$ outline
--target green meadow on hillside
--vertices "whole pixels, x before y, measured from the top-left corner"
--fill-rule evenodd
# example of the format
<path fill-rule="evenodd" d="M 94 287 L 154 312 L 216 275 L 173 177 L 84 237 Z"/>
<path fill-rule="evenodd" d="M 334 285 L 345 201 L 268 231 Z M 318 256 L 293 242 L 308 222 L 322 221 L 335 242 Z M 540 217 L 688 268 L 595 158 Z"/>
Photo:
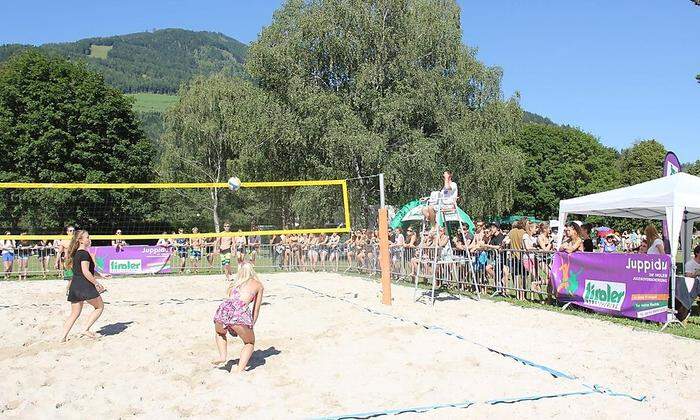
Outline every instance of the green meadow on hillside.
<path fill-rule="evenodd" d="M 127 96 L 135 99 L 134 110 L 138 112 L 158 112 L 163 113 L 176 103 L 179 97 L 176 95 L 145 93 L 138 93 L 134 94 L 127 94 Z"/>
<path fill-rule="evenodd" d="M 107 59 L 109 51 L 114 47 L 112 46 L 102 45 L 98 45 L 92 44 L 90 47 L 90 52 L 89 56 L 95 58 L 103 59 Z"/>

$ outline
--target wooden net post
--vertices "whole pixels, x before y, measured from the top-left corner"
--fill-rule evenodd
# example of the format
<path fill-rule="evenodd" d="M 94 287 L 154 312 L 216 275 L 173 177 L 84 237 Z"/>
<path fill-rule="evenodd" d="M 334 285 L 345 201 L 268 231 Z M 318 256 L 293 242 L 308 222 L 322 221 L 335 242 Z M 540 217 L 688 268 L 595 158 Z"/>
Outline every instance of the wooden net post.
<path fill-rule="evenodd" d="M 392 298 L 391 295 L 391 280 L 390 275 L 391 267 L 389 249 L 388 220 L 388 210 L 385 206 L 379 209 L 379 253 L 381 273 L 382 295 L 382 304 L 391 305 Z"/>

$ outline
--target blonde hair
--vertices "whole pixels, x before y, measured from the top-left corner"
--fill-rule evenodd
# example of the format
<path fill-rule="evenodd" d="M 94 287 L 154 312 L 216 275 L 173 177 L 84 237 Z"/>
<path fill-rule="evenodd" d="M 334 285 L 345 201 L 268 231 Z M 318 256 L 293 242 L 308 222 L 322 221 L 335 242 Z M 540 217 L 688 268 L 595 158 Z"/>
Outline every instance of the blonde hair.
<path fill-rule="evenodd" d="M 252 263 L 248 262 L 244 262 L 239 268 L 236 276 L 236 280 L 231 281 L 227 289 L 227 295 L 230 295 L 231 291 L 235 288 L 237 288 L 251 279 L 258 280 L 257 274 L 254 269 Z"/>
<path fill-rule="evenodd" d="M 650 224 L 646 227 L 644 232 L 646 237 L 647 243 L 648 243 L 650 247 L 656 239 L 659 239 L 659 234 L 655 226 Z"/>
<path fill-rule="evenodd" d="M 69 244 L 68 248 L 67 257 L 65 263 L 65 267 L 68 269 L 72 269 L 73 265 L 73 260 L 79 246 L 80 245 L 79 240 L 81 236 L 88 232 L 85 230 L 76 230 L 73 235 Z"/>

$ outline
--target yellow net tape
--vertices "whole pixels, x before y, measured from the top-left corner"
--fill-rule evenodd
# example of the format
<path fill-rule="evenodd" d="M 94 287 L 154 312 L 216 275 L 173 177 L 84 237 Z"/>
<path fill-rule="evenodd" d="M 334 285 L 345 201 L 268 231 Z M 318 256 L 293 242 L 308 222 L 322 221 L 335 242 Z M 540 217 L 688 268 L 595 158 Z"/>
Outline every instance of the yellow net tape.
<path fill-rule="evenodd" d="M 4 188 L 23 189 L 181 189 L 228 188 L 228 183 L 103 183 L 99 184 L 93 183 L 26 183 L 9 182 L 5 183 L 0 183 L 0 189 Z M 346 180 L 306 180 L 304 181 L 279 181 L 241 182 L 241 188 L 282 187 L 318 186 L 337 185 L 342 185 L 347 186 Z"/>

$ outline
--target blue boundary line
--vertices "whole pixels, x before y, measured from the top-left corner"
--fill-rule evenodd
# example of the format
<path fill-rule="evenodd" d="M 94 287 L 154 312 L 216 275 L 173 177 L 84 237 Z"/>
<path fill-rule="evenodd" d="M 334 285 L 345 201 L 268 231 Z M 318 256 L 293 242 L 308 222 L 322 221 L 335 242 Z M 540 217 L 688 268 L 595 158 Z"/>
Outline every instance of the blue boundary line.
<path fill-rule="evenodd" d="M 483 348 L 489 351 L 513 360 L 527 366 L 533 367 L 549 374 L 555 378 L 562 378 L 578 382 L 588 390 L 567 393 L 493 400 L 483 402 L 492 405 L 506 403 L 515 403 L 525 401 L 533 401 L 542 399 L 594 394 L 600 394 L 615 397 L 626 397 L 638 402 L 646 401 L 646 396 L 637 397 L 623 393 L 619 393 L 597 384 L 591 385 L 580 382 L 577 377 L 563 372 L 528 360 L 515 355 L 504 352 L 470 340 L 459 334 L 439 326 L 423 324 L 415 321 L 360 305 L 345 298 L 328 294 L 297 284 L 288 284 L 292 287 L 296 287 L 323 297 L 339 300 L 366 311 L 372 314 L 386 317 L 406 323 L 410 323 L 428 330 L 436 331 Z M 379 416 L 412 412 L 417 413 L 451 407 L 460 408 L 466 408 L 478 402 L 472 401 L 459 402 L 461 403 L 439 404 L 430 406 L 388 410 L 335 416 L 319 417 L 317 419 L 336 419 L 355 418 L 364 419 Z"/>
<path fill-rule="evenodd" d="M 597 394 L 597 391 L 578 391 L 556 394 L 550 394 L 534 396 L 527 396 L 489 400 L 485 401 L 467 401 L 456 403 L 449 403 L 415 407 L 401 408 L 349 414 L 314 417 L 313 420 L 329 420 L 352 419 L 367 419 L 387 415 L 394 415 L 410 413 L 422 413 L 435 410 L 447 408 L 468 408 L 476 404 L 486 404 L 490 405 L 505 404 L 510 404 L 527 401 L 535 401 L 545 399 L 592 395 Z"/>

